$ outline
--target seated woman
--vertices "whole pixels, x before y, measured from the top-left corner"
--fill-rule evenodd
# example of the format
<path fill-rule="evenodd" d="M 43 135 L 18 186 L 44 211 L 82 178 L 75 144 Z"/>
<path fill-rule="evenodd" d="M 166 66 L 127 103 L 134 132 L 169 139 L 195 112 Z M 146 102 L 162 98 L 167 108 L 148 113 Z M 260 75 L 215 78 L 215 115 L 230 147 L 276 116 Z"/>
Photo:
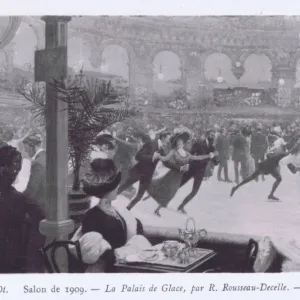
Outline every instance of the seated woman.
<path fill-rule="evenodd" d="M 19 151 L 16 148 L 6 145 L 0 148 L 0 273 L 16 273 L 20 272 L 20 267 L 18 264 L 18 260 L 20 253 L 20 244 L 17 231 L 20 230 L 22 222 L 25 220 L 26 208 L 26 200 L 25 196 L 17 191 L 12 185 L 16 179 L 19 172 L 20 172 L 22 164 L 22 157 Z"/>
<path fill-rule="evenodd" d="M 109 272 L 112 265 L 115 261 L 115 250 L 122 247 L 134 236 L 143 234 L 143 227 L 140 221 L 133 216 L 128 210 L 120 208 L 116 209 L 111 203 L 117 198 L 117 189 L 121 180 L 121 173 L 117 171 L 115 164 L 111 159 L 103 159 L 99 158 L 91 161 L 91 168 L 90 172 L 86 174 L 83 180 L 83 190 L 87 195 L 98 198 L 99 202 L 96 206 L 87 211 L 83 219 L 81 228 L 79 230 L 81 236 L 86 238 L 86 234 L 92 232 L 100 234 L 104 241 L 108 243 L 109 247 L 107 248 L 103 257 L 106 263 L 106 272 Z M 99 245 L 97 247 L 103 248 L 103 245 Z M 83 257 L 87 255 L 84 252 Z"/>

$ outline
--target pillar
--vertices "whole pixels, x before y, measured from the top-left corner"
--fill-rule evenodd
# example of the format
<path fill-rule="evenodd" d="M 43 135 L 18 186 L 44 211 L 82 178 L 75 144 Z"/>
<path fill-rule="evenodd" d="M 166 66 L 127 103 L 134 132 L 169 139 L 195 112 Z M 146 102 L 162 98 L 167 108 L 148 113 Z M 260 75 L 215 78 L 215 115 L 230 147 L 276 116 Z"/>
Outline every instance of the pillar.
<path fill-rule="evenodd" d="M 289 67 L 283 68 L 278 68 L 280 67 L 277 68 L 272 70 L 272 87 L 276 89 L 277 91 L 277 99 L 275 99 L 277 105 L 281 107 L 288 107 L 292 105 L 292 95 L 295 84 L 296 78 L 296 69 L 294 69 Z"/>
<path fill-rule="evenodd" d="M 58 79 L 67 77 L 67 24 L 71 19 L 70 17 L 60 16 L 46 16 L 41 18 L 46 24 L 45 28 L 46 44 L 45 50 L 38 50 L 35 54 L 35 75 L 36 81 L 46 81 L 46 103 L 47 107 L 46 122 L 46 215 L 46 219 L 41 221 L 40 226 L 40 232 L 47 237 L 47 241 L 67 239 L 69 235 L 74 229 L 74 222 L 69 217 L 68 192 L 67 186 L 68 170 L 68 115 L 67 104 L 57 99 L 57 92 L 51 87 L 52 78 Z M 58 260 L 63 268 L 67 263 L 64 255 L 59 255 Z"/>
<path fill-rule="evenodd" d="M 136 91 L 136 86 L 135 77 L 136 79 L 135 70 L 135 65 L 131 62 L 129 62 L 128 65 L 129 79 L 128 77 L 129 87 L 129 96 L 131 100 L 131 101 L 135 101 L 136 96 L 135 89 Z"/>
<path fill-rule="evenodd" d="M 204 71 L 200 69 L 201 70 L 199 70 L 192 69 L 187 71 L 186 79 L 187 83 L 186 85 L 187 87 L 187 91 L 188 95 L 187 100 L 192 108 L 194 107 L 196 108 L 203 107 L 204 102 L 213 98 L 213 93 L 212 91 L 207 84 L 207 82 L 204 76 Z"/>

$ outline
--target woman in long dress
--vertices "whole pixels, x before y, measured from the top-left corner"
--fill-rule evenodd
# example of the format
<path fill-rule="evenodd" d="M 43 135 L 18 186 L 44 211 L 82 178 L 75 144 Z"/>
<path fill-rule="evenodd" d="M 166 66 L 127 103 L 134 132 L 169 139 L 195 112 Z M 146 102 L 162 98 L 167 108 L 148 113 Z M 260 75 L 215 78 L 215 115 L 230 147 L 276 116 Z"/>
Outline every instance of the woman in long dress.
<path fill-rule="evenodd" d="M 161 156 L 158 152 L 154 155 L 163 162 L 172 161 L 173 165 L 178 166 L 178 170 L 174 169 L 171 169 L 161 177 L 152 180 L 151 184 L 148 189 L 148 192 L 151 197 L 158 202 L 159 206 L 154 212 L 157 216 L 161 216 L 159 212 L 162 207 L 167 207 L 168 203 L 172 200 L 180 187 L 183 174 L 186 171 L 188 171 L 188 165 L 191 160 L 203 160 L 211 157 L 211 155 L 204 155 L 194 156 L 184 149 L 186 144 L 190 137 L 190 133 L 186 132 L 176 133 L 172 136 L 170 141 L 172 146 L 171 151 L 165 156 Z"/>

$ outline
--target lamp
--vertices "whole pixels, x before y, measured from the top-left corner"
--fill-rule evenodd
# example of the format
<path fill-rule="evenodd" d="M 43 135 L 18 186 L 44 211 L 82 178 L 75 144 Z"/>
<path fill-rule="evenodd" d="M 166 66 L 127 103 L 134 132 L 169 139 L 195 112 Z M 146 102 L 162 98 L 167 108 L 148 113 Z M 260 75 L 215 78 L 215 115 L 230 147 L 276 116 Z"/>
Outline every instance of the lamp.
<path fill-rule="evenodd" d="M 280 78 L 278 82 L 280 86 L 283 86 L 285 84 L 285 80 L 281 78 L 281 80 Z"/>
<path fill-rule="evenodd" d="M 239 68 L 241 66 L 241 62 L 237 61 L 235 65 L 237 65 L 235 66 Z"/>
<path fill-rule="evenodd" d="M 160 63 L 160 70 L 157 76 L 159 80 L 163 80 L 164 79 L 164 75 L 162 71 L 162 67 Z"/>

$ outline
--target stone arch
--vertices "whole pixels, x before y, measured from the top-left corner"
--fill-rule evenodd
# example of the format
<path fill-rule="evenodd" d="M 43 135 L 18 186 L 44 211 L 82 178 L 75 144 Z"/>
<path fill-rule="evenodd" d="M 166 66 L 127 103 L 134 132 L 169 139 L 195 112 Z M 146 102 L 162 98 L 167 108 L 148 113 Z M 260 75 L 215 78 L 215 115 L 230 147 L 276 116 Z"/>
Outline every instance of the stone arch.
<path fill-rule="evenodd" d="M 271 63 L 272 67 L 275 65 L 275 61 L 276 59 L 274 55 L 271 51 L 265 50 L 260 50 L 258 51 L 251 51 L 243 52 L 240 57 L 240 62 L 241 62 L 243 66 L 245 62 L 249 56 L 254 55 L 264 55 L 268 57 Z"/>
<path fill-rule="evenodd" d="M 77 72 L 81 66 L 79 66 L 80 61 L 82 61 L 83 65 L 82 65 L 84 70 L 93 70 L 94 68 L 93 64 L 91 64 L 90 58 L 91 52 L 91 48 L 89 42 L 82 36 L 84 35 L 77 34 L 76 35 L 72 35 L 68 37 L 68 67 L 72 67 L 74 72 L 75 71 L 75 67 L 79 67 L 78 68 Z"/>
<path fill-rule="evenodd" d="M 125 49 L 127 53 L 129 59 L 129 63 L 133 65 L 135 64 L 136 59 L 136 55 L 134 50 L 132 46 L 127 42 L 121 39 L 109 39 L 102 41 L 98 47 L 98 50 L 101 58 L 103 52 L 105 49 L 106 48 L 111 45 L 117 45 Z"/>
<path fill-rule="evenodd" d="M 24 23 L 31 27 L 36 37 L 37 41 L 37 49 L 41 49 L 44 46 L 45 42 L 45 35 L 44 30 L 45 26 L 44 22 L 40 20 L 36 20 L 35 18 L 24 16 L 26 17 L 22 17 L 22 23 Z"/>
<path fill-rule="evenodd" d="M 270 58 L 267 54 L 262 52 L 258 53 L 254 52 L 246 56 L 244 60 L 243 61 L 243 65 L 245 70 L 244 73 L 240 79 L 240 83 L 260 85 L 266 83 L 264 84 L 271 83 L 272 81 L 272 62 Z M 262 57 L 262 60 L 257 60 Z"/>
<path fill-rule="evenodd" d="M 202 53 L 201 56 L 201 66 L 203 71 L 205 68 L 205 63 L 208 57 L 216 53 L 223 54 L 230 58 L 232 65 L 236 60 L 236 54 L 233 52 L 229 50 L 224 48 L 225 49 L 221 48 L 223 49 L 211 49 Z"/>
<path fill-rule="evenodd" d="M 170 50 L 163 50 L 155 53 L 157 54 L 153 57 L 151 65 L 152 65 L 152 73 L 154 88 L 158 94 L 162 94 L 166 96 L 171 94 L 176 91 L 181 91 L 182 89 L 186 90 L 186 76 L 184 68 L 182 64 L 182 60 L 179 55 L 175 52 Z M 159 78 L 160 74 L 160 67 L 162 67 L 163 74 L 165 73 L 163 78 Z"/>
<path fill-rule="evenodd" d="M 179 51 L 179 49 L 173 49 L 171 45 L 167 46 L 163 45 L 155 48 L 149 51 L 149 55 L 150 63 L 153 63 L 154 60 L 157 55 L 162 52 L 169 52 L 174 54 L 179 58 L 181 67 L 184 68 L 186 67 L 186 54 L 183 52 Z"/>
<path fill-rule="evenodd" d="M 238 81 L 232 71 L 233 59 L 235 59 L 231 52 L 227 51 L 207 51 L 203 56 L 203 70 L 205 79 L 208 81 L 217 83 L 218 76 L 223 76 L 224 82 L 228 85 L 237 84 Z"/>
<path fill-rule="evenodd" d="M 38 48 L 39 38 L 35 31 L 32 25 L 26 17 L 21 23 L 14 37 L 11 42 L 7 47 L 8 51 L 7 52 L 7 56 L 9 63 L 16 67 L 29 71 L 33 74 L 34 70 L 34 53 Z"/>

